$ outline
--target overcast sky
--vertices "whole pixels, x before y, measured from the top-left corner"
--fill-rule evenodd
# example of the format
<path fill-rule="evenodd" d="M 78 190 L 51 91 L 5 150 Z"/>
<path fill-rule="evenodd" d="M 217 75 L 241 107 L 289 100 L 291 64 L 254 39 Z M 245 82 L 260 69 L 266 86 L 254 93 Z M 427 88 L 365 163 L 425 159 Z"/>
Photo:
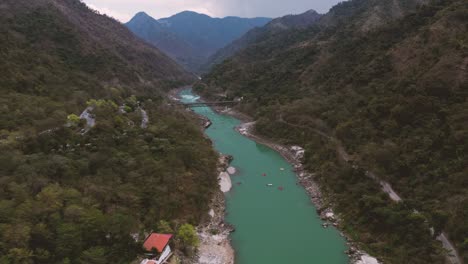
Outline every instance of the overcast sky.
<path fill-rule="evenodd" d="M 136 12 L 143 11 L 156 18 L 164 18 L 185 10 L 190 10 L 216 17 L 234 16 L 249 17 L 263 16 L 272 18 L 290 14 L 298 14 L 313 9 L 321 13 L 325 13 L 334 5 L 343 0 L 82 0 L 92 8 L 115 18 L 123 22 L 127 22 Z"/>

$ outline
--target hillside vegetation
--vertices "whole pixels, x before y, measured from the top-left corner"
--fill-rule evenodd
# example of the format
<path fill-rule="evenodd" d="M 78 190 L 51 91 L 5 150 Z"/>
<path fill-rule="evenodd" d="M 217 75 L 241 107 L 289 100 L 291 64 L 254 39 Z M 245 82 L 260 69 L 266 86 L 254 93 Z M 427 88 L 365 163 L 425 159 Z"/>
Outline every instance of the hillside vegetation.
<path fill-rule="evenodd" d="M 197 224 L 208 209 L 207 205 L 216 186 L 215 168 L 217 159 L 209 141 L 205 139 L 190 115 L 166 105 L 164 93 L 166 89 L 192 81 L 193 77 L 156 49 L 141 41 L 117 21 L 97 14 L 77 0 L 8 0 L 0 2 L 0 90 L 2 94 L 0 101 L 0 263 L 131 263 L 141 251 L 141 246 L 134 238 L 144 238 L 146 232 L 159 230 L 158 223 L 163 219 L 176 229 L 184 223 Z M 96 127 L 87 127 L 77 116 L 88 106 L 93 107 L 92 114 L 96 120 Z M 140 106 L 145 109 L 149 117 L 149 123 L 146 129 L 141 128 L 142 117 Z"/>
<path fill-rule="evenodd" d="M 304 29 L 318 21 L 321 16 L 315 10 L 311 10 L 299 15 L 289 15 L 274 19 L 264 26 L 255 28 L 245 34 L 231 43 L 220 49 L 216 53 L 209 57 L 201 69 L 202 72 L 209 72 L 211 68 L 244 49 L 251 45 L 255 45 L 258 42 L 272 36 L 283 33 L 285 31 L 296 29 Z"/>
<path fill-rule="evenodd" d="M 421 1 L 397 1 L 353 0 L 338 4 L 309 28 L 290 30 L 260 39 L 213 69 L 195 89 L 208 97 L 245 97 L 238 109 L 255 117 L 257 132 L 283 143 L 303 145 L 307 149 L 305 163 L 310 170 L 318 172 L 316 178 L 326 191 L 345 221 L 344 228 L 369 251 L 389 263 L 442 263 L 444 259 L 439 243 L 432 239 L 428 230 L 430 226 L 436 227 L 434 237 L 445 230 L 466 262 L 468 258 L 468 168 L 466 164 L 468 149 L 468 27 L 468 2 L 459 0 Z M 390 182 L 406 201 L 399 203 L 391 202 L 375 182 L 365 176 L 365 171 L 354 169 L 340 162 L 336 150 L 336 143 L 318 135 L 317 130 L 339 138 L 356 163 Z"/>

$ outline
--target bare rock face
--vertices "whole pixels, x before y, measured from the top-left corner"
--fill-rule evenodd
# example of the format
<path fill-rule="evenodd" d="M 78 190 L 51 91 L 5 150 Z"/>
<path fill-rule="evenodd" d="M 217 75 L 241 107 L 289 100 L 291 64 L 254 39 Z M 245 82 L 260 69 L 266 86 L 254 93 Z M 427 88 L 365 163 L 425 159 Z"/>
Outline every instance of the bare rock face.
<path fill-rule="evenodd" d="M 230 191 L 232 187 L 232 183 L 230 178 L 229 173 L 225 172 L 221 172 L 219 175 L 218 179 L 219 179 L 220 190 L 224 193 L 228 192 Z"/>
<path fill-rule="evenodd" d="M 205 129 L 209 128 L 212 124 L 213 123 L 209 120 L 207 120 L 203 125 Z"/>
<path fill-rule="evenodd" d="M 293 146 L 290 148 L 294 155 L 297 160 L 302 160 L 304 158 L 305 152 L 304 148 L 303 148 L 299 146 Z"/>
<path fill-rule="evenodd" d="M 231 166 L 227 168 L 227 172 L 231 175 L 235 174 L 236 172 L 236 168 L 235 168 Z"/>
<path fill-rule="evenodd" d="M 365 254 L 365 255 L 360 256 L 360 258 L 356 261 L 352 263 L 356 264 L 380 264 L 380 262 L 375 258 L 371 256 Z"/>

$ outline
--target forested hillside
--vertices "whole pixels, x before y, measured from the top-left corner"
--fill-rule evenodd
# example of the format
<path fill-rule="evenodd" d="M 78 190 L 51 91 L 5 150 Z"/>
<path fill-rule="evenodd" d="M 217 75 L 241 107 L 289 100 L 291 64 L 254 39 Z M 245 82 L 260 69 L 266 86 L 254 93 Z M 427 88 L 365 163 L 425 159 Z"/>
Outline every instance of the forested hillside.
<path fill-rule="evenodd" d="M 244 100 L 238 109 L 255 117 L 257 132 L 283 143 L 304 145 L 307 149 L 305 162 L 311 171 L 317 172 L 316 180 L 320 182 L 345 221 L 344 228 L 368 250 L 388 263 L 440 263 L 444 261 L 440 244 L 430 237 L 429 227 L 435 227 L 434 237 L 444 230 L 455 244 L 464 261 L 468 261 L 468 169 L 466 162 L 468 151 L 468 27 L 468 2 L 459 0 L 405 1 L 351 0 L 338 5 L 307 29 L 291 30 L 257 41 L 213 69 L 195 88 L 208 97 L 226 96 L 231 98 L 243 96 Z M 368 169 L 391 183 L 396 191 L 404 198 L 404 202 L 394 203 L 380 190 L 377 183 L 364 175 Z M 340 162 L 336 151 L 338 142 L 329 140 L 321 135 L 325 133 L 341 141 L 354 163 L 365 170 L 358 170 Z"/>
<path fill-rule="evenodd" d="M 251 30 L 228 45 L 220 49 L 207 60 L 201 69 L 203 72 L 207 72 L 214 66 L 222 62 L 235 54 L 251 45 L 254 45 L 268 38 L 284 32 L 285 31 L 296 29 L 304 29 L 316 22 L 320 17 L 322 16 L 312 9 L 302 14 L 296 15 L 289 15 L 274 19 L 263 27 L 258 27 Z"/>
<path fill-rule="evenodd" d="M 146 233 L 158 229 L 158 223 L 162 220 L 168 221 L 173 229 L 184 223 L 196 224 L 207 210 L 207 206 L 217 182 L 215 173 L 216 155 L 188 113 L 171 108 L 165 101 L 164 91 L 177 85 L 191 82 L 193 77 L 156 49 L 141 41 L 117 21 L 97 14 L 77 0 L 5 0 L 0 3 L 0 106 L 0 263 L 131 263 L 141 251 L 141 246 L 134 238 L 143 238 Z M 77 117 L 87 106 L 96 122 L 94 127 Z M 149 116 L 149 124 L 144 123 L 142 107 Z"/>

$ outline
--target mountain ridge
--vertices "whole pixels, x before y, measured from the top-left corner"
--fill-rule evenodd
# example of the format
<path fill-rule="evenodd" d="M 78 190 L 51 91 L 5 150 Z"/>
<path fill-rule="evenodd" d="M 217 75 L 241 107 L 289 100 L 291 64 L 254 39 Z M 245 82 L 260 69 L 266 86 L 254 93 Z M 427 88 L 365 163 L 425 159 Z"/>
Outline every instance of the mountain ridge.
<path fill-rule="evenodd" d="M 298 29 L 308 27 L 320 19 L 321 15 L 314 10 L 309 10 L 301 14 L 295 15 L 288 15 L 274 19 L 264 26 L 262 27 L 252 29 L 241 37 L 235 40 L 218 51 L 210 57 L 200 70 L 203 72 L 208 72 L 213 66 L 222 62 L 222 61 L 240 51 L 250 45 L 274 34 L 290 29 Z"/>
<path fill-rule="evenodd" d="M 149 16 L 145 16 L 140 12 L 129 21 L 125 25 L 137 35 L 151 44 L 162 49 L 171 57 L 176 60 L 187 69 L 197 72 L 199 68 L 210 55 L 220 48 L 226 45 L 249 30 L 254 27 L 263 25 L 269 21 L 269 18 L 242 18 L 236 17 L 214 18 L 207 15 L 201 14 L 191 11 L 185 11 L 169 17 L 160 19 L 155 19 Z"/>

